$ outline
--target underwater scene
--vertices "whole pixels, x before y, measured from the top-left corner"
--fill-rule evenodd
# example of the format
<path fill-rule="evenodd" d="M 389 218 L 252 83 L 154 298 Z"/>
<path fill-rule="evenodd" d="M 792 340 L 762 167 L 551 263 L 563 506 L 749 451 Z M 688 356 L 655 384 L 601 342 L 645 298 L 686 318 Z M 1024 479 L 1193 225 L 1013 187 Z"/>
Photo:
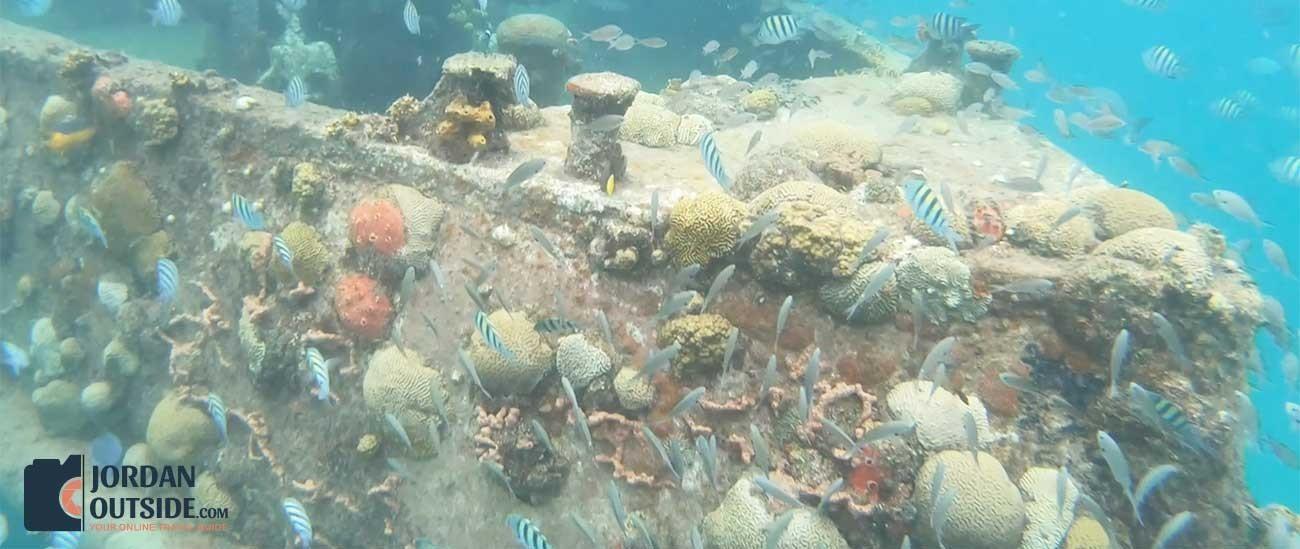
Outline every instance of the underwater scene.
<path fill-rule="evenodd" d="M 1291 261 L 1300 261 L 1300 2 L 1270 0 L 0 0 L 0 549 L 320 548 L 885 549 L 1300 549 L 1300 288 Z"/>

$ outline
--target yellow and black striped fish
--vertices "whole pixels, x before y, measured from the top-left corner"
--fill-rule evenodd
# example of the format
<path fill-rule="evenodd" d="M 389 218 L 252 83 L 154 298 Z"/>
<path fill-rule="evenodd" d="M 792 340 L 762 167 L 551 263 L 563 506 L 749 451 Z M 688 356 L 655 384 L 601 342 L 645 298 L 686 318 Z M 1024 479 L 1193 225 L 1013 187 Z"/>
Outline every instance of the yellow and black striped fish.
<path fill-rule="evenodd" d="M 918 179 L 909 179 L 904 185 L 904 197 L 912 212 L 936 233 L 949 242 L 950 246 L 955 250 L 957 241 L 959 237 L 950 224 L 947 211 L 940 197 L 925 181 Z"/>

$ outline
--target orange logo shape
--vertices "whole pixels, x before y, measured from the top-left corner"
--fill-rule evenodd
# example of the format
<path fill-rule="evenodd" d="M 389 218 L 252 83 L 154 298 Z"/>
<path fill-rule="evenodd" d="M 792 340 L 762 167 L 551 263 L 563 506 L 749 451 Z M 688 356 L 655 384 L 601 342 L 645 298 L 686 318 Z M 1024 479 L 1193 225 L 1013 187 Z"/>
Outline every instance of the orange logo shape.
<path fill-rule="evenodd" d="M 82 496 L 83 482 L 82 477 L 78 476 L 70 479 L 65 482 L 60 489 L 59 494 L 59 502 L 62 509 L 66 514 L 77 519 L 82 519 Z"/>

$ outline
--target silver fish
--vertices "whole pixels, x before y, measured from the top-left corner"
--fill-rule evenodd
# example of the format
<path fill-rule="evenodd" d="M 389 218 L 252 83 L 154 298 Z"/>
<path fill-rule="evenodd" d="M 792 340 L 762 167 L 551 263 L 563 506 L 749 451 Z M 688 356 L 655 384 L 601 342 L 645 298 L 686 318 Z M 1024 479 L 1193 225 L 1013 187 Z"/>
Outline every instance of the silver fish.
<path fill-rule="evenodd" d="M 1066 194 L 1068 194 L 1072 188 L 1074 181 L 1081 172 L 1084 165 L 1076 161 L 1071 167 L 1067 175 L 1066 186 Z"/>
<path fill-rule="evenodd" d="M 1122 450 L 1114 439 L 1106 431 L 1099 431 L 1096 436 L 1103 458 L 1107 464 L 1113 478 L 1122 488 L 1125 495 L 1129 498 L 1130 502 L 1134 501 L 1132 486 L 1131 470 L 1127 460 Z"/>
<path fill-rule="evenodd" d="M 934 345 L 925 358 L 917 375 L 917 379 L 927 379 L 937 367 L 939 363 L 947 361 L 950 353 L 956 341 L 955 336 L 949 336 Z"/>
<path fill-rule="evenodd" d="M 895 133 L 895 135 L 901 135 L 911 133 L 919 123 L 920 119 L 919 115 L 911 115 L 903 119 Z"/>
<path fill-rule="evenodd" d="M 751 480 L 770 498 L 776 499 L 794 507 L 803 507 L 804 505 L 799 499 L 785 490 L 781 487 L 765 477 L 755 477 Z"/>
<path fill-rule="evenodd" d="M 488 304 L 483 301 L 483 297 L 475 286 L 468 282 L 463 285 L 463 287 L 468 297 L 472 300 L 479 311 L 483 311 L 489 309 Z"/>
<path fill-rule="evenodd" d="M 820 347 L 816 347 L 810 358 L 805 369 L 803 384 L 810 403 L 814 396 L 814 387 L 818 380 L 820 373 L 821 351 Z"/>
<path fill-rule="evenodd" d="M 780 215 L 778 210 L 774 209 L 755 219 L 741 235 L 738 239 L 735 246 L 739 247 L 750 240 L 758 236 L 777 221 Z"/>
<path fill-rule="evenodd" d="M 614 341 L 611 326 L 603 310 L 597 310 L 596 313 L 597 319 L 606 343 L 612 347 L 614 347 Z"/>
<path fill-rule="evenodd" d="M 462 347 L 458 351 L 458 364 L 464 369 L 471 379 L 484 395 L 489 399 L 493 398 L 485 389 L 478 374 L 473 361 L 469 354 Z"/>
<path fill-rule="evenodd" d="M 1286 254 L 1283 248 L 1275 242 L 1269 239 L 1262 239 L 1262 247 L 1265 254 L 1266 258 L 1279 272 L 1288 277 L 1294 277 Z"/>
<path fill-rule="evenodd" d="M 707 439 L 702 436 L 695 437 L 695 444 L 697 451 L 702 459 L 702 463 L 710 481 L 710 484 L 716 486 L 717 480 L 717 445 L 716 436 L 711 436 Z"/>
<path fill-rule="evenodd" d="M 929 402 L 937 392 L 939 388 L 943 387 L 946 384 L 948 376 L 946 364 L 941 363 L 935 368 L 933 377 L 931 379 L 931 386 L 929 394 L 927 397 L 927 402 Z"/>
<path fill-rule="evenodd" d="M 767 396 L 770 389 L 777 378 L 776 369 L 776 354 L 770 356 L 761 381 L 761 386 L 758 398 L 761 400 Z"/>
<path fill-rule="evenodd" d="M 1188 530 L 1195 519 L 1195 515 L 1191 512 L 1187 511 L 1183 511 L 1166 521 L 1159 531 L 1152 545 L 1152 549 L 1164 549 L 1170 546 L 1173 540 Z"/>
<path fill-rule="evenodd" d="M 614 480 L 610 479 L 607 485 L 606 494 L 611 507 L 612 513 L 616 520 L 620 532 L 625 532 L 627 519 L 627 515 L 621 495 Z"/>
<path fill-rule="evenodd" d="M 1111 380 L 1109 394 L 1111 398 L 1118 398 L 1120 394 L 1118 383 L 1118 379 L 1121 371 L 1128 359 L 1130 350 L 1130 335 L 1127 329 L 1122 329 L 1113 341 L 1110 354 L 1110 370 Z"/>
<path fill-rule="evenodd" d="M 900 549 L 911 549 L 910 535 L 905 535 L 901 544 Z"/>
<path fill-rule="evenodd" d="M 657 189 L 651 193 L 651 197 L 649 209 L 651 233 L 652 245 L 657 237 L 657 233 L 659 212 L 659 190 Z"/>
<path fill-rule="evenodd" d="M 809 419 L 811 405 L 810 396 L 804 387 L 800 386 L 798 390 L 798 401 L 797 399 L 799 417 L 801 421 L 806 423 Z"/>
<path fill-rule="evenodd" d="M 871 238 L 865 243 L 859 253 L 852 270 L 855 271 L 867 262 L 876 249 L 887 239 L 891 232 L 888 227 L 883 226 L 878 228 Z"/>
<path fill-rule="evenodd" d="M 969 62 L 963 67 L 967 72 L 978 75 L 989 76 L 993 71 L 990 66 L 982 62 Z"/>
<path fill-rule="evenodd" d="M 862 439 L 857 442 L 853 451 L 854 455 L 869 444 L 882 440 L 896 436 L 900 436 L 912 432 L 916 426 L 915 420 L 893 420 L 879 425 L 867 432 Z"/>
<path fill-rule="evenodd" d="M 1018 391 L 1043 395 L 1039 388 L 1029 379 L 1014 373 L 1008 372 L 1003 372 L 998 375 L 1000 381 L 1004 384 Z"/>
<path fill-rule="evenodd" d="M 570 402 L 574 415 L 575 423 L 589 450 L 593 444 L 586 415 L 581 408 L 573 388 L 567 377 L 561 376 L 561 380 L 563 388 Z"/>
<path fill-rule="evenodd" d="M 1168 349 L 1175 357 L 1180 367 L 1185 371 L 1190 372 L 1193 366 L 1173 325 L 1168 319 L 1158 312 L 1152 312 L 1151 318 L 1158 334 L 1165 343 Z"/>
<path fill-rule="evenodd" d="M 776 331 L 773 344 L 773 349 L 778 349 L 780 338 L 785 328 L 788 317 L 793 304 L 793 295 L 787 295 L 782 304 L 779 310 L 777 320 Z"/>
<path fill-rule="evenodd" d="M 698 526 L 692 526 L 690 533 L 690 537 L 691 549 L 706 549 Z"/>
<path fill-rule="evenodd" d="M 862 306 L 874 300 L 881 290 L 893 277 L 896 267 L 895 263 L 891 262 L 883 267 L 879 272 L 875 273 L 864 288 L 862 293 L 858 298 L 845 312 L 845 318 L 850 319 L 854 318 L 857 310 Z"/>
<path fill-rule="evenodd" d="M 624 116 L 615 114 L 607 114 L 593 120 L 586 125 L 587 129 L 593 132 L 602 133 L 613 131 L 620 128 L 624 121 Z"/>
<path fill-rule="evenodd" d="M 504 192 L 508 193 L 525 182 L 530 179 L 542 170 L 546 164 L 546 160 L 538 158 L 526 161 L 522 163 L 513 170 L 504 183 Z"/>
<path fill-rule="evenodd" d="M 933 509 L 944 491 L 945 486 L 946 466 L 945 462 L 939 462 L 930 481 L 931 508 Z"/>
<path fill-rule="evenodd" d="M 911 292 L 911 313 L 913 324 L 913 336 L 911 348 L 914 350 L 918 348 L 920 334 L 925 322 L 925 316 L 924 312 L 925 308 L 924 298 L 922 292 L 918 289 L 914 288 Z"/>
<path fill-rule="evenodd" d="M 995 71 L 988 75 L 1000 88 L 1008 90 L 1019 90 L 1020 88 L 1016 82 L 1009 76 L 1004 73 L 998 72 Z"/>
<path fill-rule="evenodd" d="M 699 400 L 704 394 L 706 390 L 705 387 L 696 387 L 683 396 L 675 406 L 670 410 L 669 418 L 676 418 L 683 415 L 695 407 Z"/>
<path fill-rule="evenodd" d="M 698 264 L 692 264 L 683 267 L 675 273 L 666 294 L 672 294 L 681 288 L 685 288 L 688 283 L 692 282 L 694 277 L 703 268 Z"/>
<path fill-rule="evenodd" d="M 655 317 L 656 320 L 663 320 L 669 318 L 685 309 L 697 294 L 693 291 L 688 290 L 675 293 L 665 300 Z"/>
<path fill-rule="evenodd" d="M 638 375 L 652 380 L 654 374 L 669 365 L 671 361 L 675 359 L 681 349 L 680 343 L 674 342 L 673 344 L 663 349 L 651 353 L 647 358 L 641 371 Z"/>
<path fill-rule="evenodd" d="M 1258 229 L 1262 229 L 1266 224 L 1260 220 L 1250 204 L 1244 198 L 1237 194 L 1226 190 L 1214 190 L 1210 193 L 1219 209 L 1240 221 L 1249 223 Z"/>
<path fill-rule="evenodd" d="M 1054 230 L 1068 222 L 1083 212 L 1082 208 L 1078 206 L 1071 206 L 1060 215 L 1053 223 L 1050 230 Z"/>
<path fill-rule="evenodd" d="M 1139 524 L 1143 524 L 1141 509 L 1143 503 L 1160 485 L 1176 474 L 1181 472 L 1179 468 L 1170 464 L 1164 464 L 1152 468 L 1144 475 L 1135 488 L 1132 501 L 1134 512 Z"/>
<path fill-rule="evenodd" d="M 963 424 L 968 444 L 974 460 L 978 461 L 979 447 L 979 433 L 977 424 L 972 412 L 968 410 L 964 413 L 963 420 Z"/>
<path fill-rule="evenodd" d="M 705 311 L 710 303 L 713 303 L 715 299 L 719 296 L 729 280 L 735 272 L 736 267 L 733 263 L 724 268 L 716 275 L 705 296 L 701 309 L 701 314 Z"/>
<path fill-rule="evenodd" d="M 512 499 L 517 497 L 511 483 L 502 466 L 494 461 L 481 461 L 482 466 L 495 480 L 499 482 L 507 489 L 510 494 Z"/>
<path fill-rule="evenodd" d="M 754 132 L 751 137 L 747 146 L 746 155 L 747 155 L 762 141 L 763 133 L 761 129 Z"/>
<path fill-rule="evenodd" d="M 723 371 L 724 375 L 728 372 L 738 344 L 739 329 L 733 326 L 729 331 L 724 354 Z"/>
<path fill-rule="evenodd" d="M 529 225 L 529 231 L 532 237 L 553 260 L 558 263 L 563 263 L 564 260 L 562 255 L 541 229 L 535 226 Z"/>
<path fill-rule="evenodd" d="M 756 425 L 750 423 L 750 439 L 754 454 L 754 461 L 761 469 L 764 475 L 771 469 L 770 451 L 764 438 Z"/>
<path fill-rule="evenodd" d="M 389 427 L 408 450 L 412 448 L 412 443 L 402 423 L 390 412 L 384 414 L 384 419 Z"/>
<path fill-rule="evenodd" d="M 415 270 L 413 266 L 408 266 L 401 281 L 399 289 L 399 304 L 403 307 L 408 305 L 414 292 L 415 282 Z"/>
<path fill-rule="evenodd" d="M 1058 517 L 1062 517 L 1066 506 L 1067 495 L 1070 482 L 1070 478 L 1068 470 L 1066 466 L 1062 465 L 1058 471 L 1057 478 L 1056 492 L 1058 512 Z"/>
<path fill-rule="evenodd" d="M 940 549 L 946 549 L 943 539 L 943 531 L 947 521 L 949 512 L 956 499 L 956 489 L 943 492 L 935 502 L 931 518 L 933 527 Z"/>
<path fill-rule="evenodd" d="M 992 288 L 992 292 L 1002 292 L 1021 295 L 1042 295 L 1050 293 L 1054 290 L 1054 283 L 1050 280 L 1038 278 L 1033 278 L 1014 281 L 1010 283 Z"/>
<path fill-rule="evenodd" d="M 570 512 L 569 514 L 570 518 L 575 525 L 583 534 L 592 547 L 597 549 L 601 546 L 591 525 L 574 513 Z"/>
<path fill-rule="evenodd" d="M 1054 124 L 1058 132 L 1062 137 L 1069 138 L 1073 137 L 1072 133 L 1070 129 L 1069 122 L 1064 111 L 1058 108 L 1053 111 L 1053 118 Z"/>
<path fill-rule="evenodd" d="M 765 529 L 765 536 L 764 549 L 776 549 L 794 516 L 793 510 L 789 510 L 777 516 Z"/>
<path fill-rule="evenodd" d="M 651 445 L 675 477 L 679 477 L 678 472 L 674 469 L 673 460 L 669 457 L 667 449 L 661 440 L 648 426 L 643 424 L 641 427 L 641 432 L 643 436 Z"/>
<path fill-rule="evenodd" d="M 535 418 L 530 421 L 530 428 L 534 437 L 546 448 L 547 452 L 553 455 L 557 453 L 548 434 L 545 430 L 544 426 Z"/>
<path fill-rule="evenodd" d="M 742 69 L 740 75 L 742 80 L 747 80 L 754 75 L 754 73 L 759 69 L 758 63 L 754 60 L 750 60 Z"/>
<path fill-rule="evenodd" d="M 431 258 L 429 261 L 429 267 L 434 281 L 441 293 L 441 298 L 444 302 L 448 299 L 447 290 L 447 282 L 444 274 L 439 264 L 436 260 Z"/>
<path fill-rule="evenodd" d="M 820 421 L 821 425 L 826 428 L 840 440 L 846 442 L 849 448 L 853 448 L 857 445 L 850 434 L 849 434 L 831 420 L 827 418 L 822 418 Z"/>
<path fill-rule="evenodd" d="M 830 501 L 833 495 L 842 490 L 844 487 L 845 482 L 843 478 L 838 478 L 828 486 L 826 490 L 821 495 L 817 509 L 822 513 L 826 513 L 829 508 Z"/>

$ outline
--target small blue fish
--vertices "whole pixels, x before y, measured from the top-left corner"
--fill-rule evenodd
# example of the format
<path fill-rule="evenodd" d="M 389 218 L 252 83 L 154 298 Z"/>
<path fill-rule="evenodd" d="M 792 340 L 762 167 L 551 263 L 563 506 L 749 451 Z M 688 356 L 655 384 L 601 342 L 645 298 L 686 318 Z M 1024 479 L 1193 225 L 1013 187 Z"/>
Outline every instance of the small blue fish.
<path fill-rule="evenodd" d="M 165 303 L 169 303 L 175 299 L 177 291 L 179 279 L 179 274 L 177 265 L 171 260 L 165 257 L 158 259 L 156 267 L 156 283 L 159 300 Z"/>
<path fill-rule="evenodd" d="M 263 216 L 256 210 L 255 206 L 244 197 L 237 193 L 232 193 L 231 202 L 231 209 L 235 220 L 239 221 L 251 230 L 260 231 L 265 229 L 265 222 Z"/>
<path fill-rule="evenodd" d="M 105 234 L 99 221 L 91 211 L 83 207 L 77 207 L 77 217 L 81 227 L 105 248 L 107 248 L 107 243 Z"/>
<path fill-rule="evenodd" d="M 306 85 L 301 77 L 295 76 L 289 80 L 283 93 L 285 100 L 286 106 L 290 108 L 297 108 L 302 106 L 307 101 L 307 92 Z"/>
<path fill-rule="evenodd" d="M 507 518 L 507 525 L 510 529 L 519 545 L 523 549 L 551 549 L 551 545 L 539 529 L 529 520 L 521 516 L 514 514 L 510 514 Z"/>
<path fill-rule="evenodd" d="M 297 499 L 290 497 L 282 500 L 282 508 L 293 531 L 298 536 L 298 541 L 297 545 L 303 549 L 308 549 L 311 545 L 313 534 L 311 522 L 302 504 Z"/>
<path fill-rule="evenodd" d="M 11 342 L 5 341 L 0 343 L 0 364 L 4 365 L 15 378 L 19 377 L 22 371 L 30 365 L 29 357 L 26 351 Z"/>
<path fill-rule="evenodd" d="M 111 433 L 105 433 L 92 440 L 90 447 L 90 452 L 92 464 L 101 466 L 108 465 L 115 466 L 120 465 L 123 454 L 123 448 L 120 439 L 115 435 Z"/>
<path fill-rule="evenodd" d="M 220 396 L 215 393 L 209 393 L 207 399 L 207 410 L 218 432 L 220 439 L 223 444 L 226 442 L 228 434 L 228 423 L 226 407 Z"/>
<path fill-rule="evenodd" d="M 481 310 L 475 312 L 475 325 L 479 335 L 489 348 L 495 351 L 508 361 L 512 361 L 516 358 L 513 353 L 505 344 L 501 339 L 495 329 L 491 324 L 487 314 Z"/>
<path fill-rule="evenodd" d="M 293 274 L 293 263 L 294 255 L 292 249 L 290 249 L 286 242 L 279 234 L 273 237 L 272 243 L 273 249 L 277 258 L 286 269 Z"/>
<path fill-rule="evenodd" d="M 420 27 L 419 14 L 414 4 L 411 0 L 407 0 L 404 7 L 402 17 L 405 26 L 409 33 L 416 36 L 420 35 Z"/>
<path fill-rule="evenodd" d="M 13 5 L 16 12 L 23 17 L 39 17 L 45 15 L 52 7 L 53 0 L 14 0 Z"/>
<path fill-rule="evenodd" d="M 1213 450 L 1204 439 L 1198 427 L 1190 422 L 1181 408 L 1158 393 L 1150 391 L 1135 383 L 1130 383 L 1129 388 L 1130 402 L 1134 409 L 1148 421 L 1161 427 L 1173 433 L 1186 446 L 1207 455 L 1213 455 Z"/>
<path fill-rule="evenodd" d="M 530 97 L 530 79 L 527 70 L 523 64 L 518 64 L 514 73 L 513 83 L 515 98 L 518 104 L 527 107 L 531 107 L 533 103 Z"/>
<path fill-rule="evenodd" d="M 718 184 L 725 190 L 730 190 L 732 183 L 731 179 L 727 174 L 723 165 L 720 151 L 716 143 L 714 132 L 708 132 L 700 139 L 699 148 L 705 165 L 709 172 Z"/>
<path fill-rule="evenodd" d="M 318 390 L 317 400 L 328 401 L 330 393 L 330 377 L 329 366 L 317 348 L 313 347 L 307 347 L 304 353 L 304 359 L 306 366 L 312 377 Z"/>
<path fill-rule="evenodd" d="M 920 219 L 938 235 L 948 241 L 951 248 L 956 249 L 956 243 L 959 237 L 950 224 L 947 211 L 940 198 L 925 181 L 918 179 L 910 179 L 905 183 L 904 192 L 904 197 L 916 217 Z"/>
<path fill-rule="evenodd" d="M 177 0 L 157 0 L 154 9 L 147 11 L 151 17 L 151 25 L 156 26 L 160 25 L 165 26 L 176 26 L 180 21 L 184 14 L 183 9 Z"/>
<path fill-rule="evenodd" d="M 1155 540 L 1151 545 L 1152 549 L 1164 549 L 1171 546 L 1172 541 L 1181 535 L 1190 528 L 1195 519 L 1195 516 L 1192 512 L 1184 511 L 1174 516 L 1166 521 L 1159 531 Z"/>

